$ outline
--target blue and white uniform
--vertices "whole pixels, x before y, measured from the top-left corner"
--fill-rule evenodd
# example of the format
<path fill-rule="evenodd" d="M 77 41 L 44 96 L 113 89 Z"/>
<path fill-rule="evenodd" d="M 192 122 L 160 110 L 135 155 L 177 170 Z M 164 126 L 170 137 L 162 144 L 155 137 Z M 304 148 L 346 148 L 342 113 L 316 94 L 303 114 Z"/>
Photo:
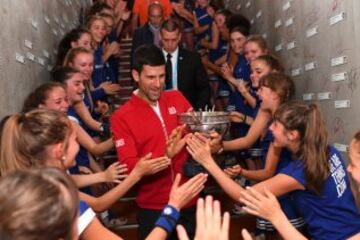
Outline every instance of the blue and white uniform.
<path fill-rule="evenodd" d="M 196 34 L 196 40 L 198 44 L 196 44 L 197 48 L 196 46 L 197 49 L 202 49 L 202 48 L 199 44 L 199 42 L 203 39 L 207 39 L 205 40 L 211 41 L 212 34 L 212 30 L 211 29 L 213 21 L 212 17 L 208 14 L 207 9 L 208 8 L 195 8 L 194 10 L 199 24 L 202 28 L 202 26 L 208 26 L 208 29 L 205 31 L 199 34 Z"/>
<path fill-rule="evenodd" d="M 248 110 L 249 106 L 245 103 L 245 100 L 243 96 L 236 90 L 232 92 L 231 91 L 229 98 L 229 102 L 227 107 L 227 111 L 232 112 L 230 111 L 235 111 L 248 115 Z M 247 82 L 250 82 L 250 67 L 246 59 L 245 59 L 244 55 L 240 55 L 238 59 L 238 61 L 234 68 L 233 76 L 237 79 L 241 79 Z M 249 126 L 243 123 L 238 123 L 233 125 L 236 126 L 238 130 L 239 136 L 240 137 L 246 136 L 247 132 L 248 132 Z"/>
<path fill-rule="evenodd" d="M 92 75 L 92 80 L 94 88 L 97 88 L 104 80 L 105 82 L 105 65 L 102 58 L 103 56 L 103 48 L 100 44 L 94 51 L 94 69 Z"/>
<path fill-rule="evenodd" d="M 298 212 L 297 207 L 294 200 L 292 199 L 291 194 L 286 194 L 278 198 L 281 207 L 283 211 L 293 226 L 297 228 L 301 228 L 305 226 L 305 222 Z M 274 139 L 272 132 L 268 128 L 268 130 L 264 138 L 260 144 L 262 151 L 262 157 L 261 159 L 265 167 L 267 154 L 270 146 Z M 282 149 L 279 160 L 276 170 L 275 174 L 278 174 L 283 169 L 289 165 L 292 161 L 292 154 L 286 149 Z M 268 221 L 263 219 L 257 218 L 256 225 L 257 229 L 261 232 L 265 231 L 274 231 L 275 229 L 273 225 Z"/>
<path fill-rule="evenodd" d="M 83 166 L 89 168 L 90 168 L 90 161 L 88 155 L 88 153 L 86 149 L 80 145 L 79 147 L 79 151 L 76 156 L 75 158 L 76 162 L 75 166 L 69 169 L 70 174 L 80 174 L 79 167 L 79 166 Z M 83 129 L 85 125 L 77 114 L 74 108 L 70 106 L 67 114 L 69 119 L 79 124 L 80 125 Z M 86 187 L 79 189 L 79 190 L 86 193 L 92 196 L 92 192 L 90 187 Z"/>
<path fill-rule="evenodd" d="M 78 221 L 78 235 L 80 236 L 82 233 L 89 225 L 94 219 L 96 217 L 95 213 L 85 202 L 81 201 L 79 203 L 79 209 L 80 215 Z"/>
<path fill-rule="evenodd" d="M 329 146 L 329 160 L 330 174 L 323 186 L 320 196 L 308 189 L 293 191 L 291 194 L 295 201 L 300 212 L 307 223 L 309 228 L 309 232 L 313 239 L 327 240 L 330 239 L 335 240 L 346 239 L 360 232 L 360 215 L 356 207 L 354 198 L 351 189 L 349 179 L 343 159 L 337 150 L 333 147 Z M 305 176 L 304 165 L 303 161 L 299 160 L 294 160 L 279 172 L 293 178 L 306 188 L 307 182 Z"/>

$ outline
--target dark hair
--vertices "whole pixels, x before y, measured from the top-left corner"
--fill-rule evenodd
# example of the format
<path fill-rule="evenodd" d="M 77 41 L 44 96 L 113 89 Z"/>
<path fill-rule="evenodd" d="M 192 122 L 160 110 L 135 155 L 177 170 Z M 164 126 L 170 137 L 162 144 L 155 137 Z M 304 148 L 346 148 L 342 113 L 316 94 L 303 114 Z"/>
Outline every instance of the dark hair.
<path fill-rule="evenodd" d="M 237 27 L 232 28 L 230 32 L 230 34 L 237 32 L 241 34 L 246 37 L 249 35 L 249 29 L 246 28 L 241 26 L 237 26 Z"/>
<path fill-rule="evenodd" d="M 25 113 L 30 111 L 39 107 L 40 104 L 44 104 L 44 103 L 48 97 L 49 93 L 55 88 L 61 88 L 65 89 L 64 85 L 62 83 L 56 82 L 49 82 L 43 84 L 38 87 L 31 93 L 28 96 L 25 100 L 23 105 L 22 112 Z"/>
<path fill-rule="evenodd" d="M 83 28 L 77 28 L 72 30 L 68 33 L 65 36 L 60 42 L 58 48 L 57 60 L 56 61 L 54 70 L 57 66 L 62 66 L 66 55 L 68 51 L 72 48 L 71 43 L 79 40 L 83 34 L 87 34 L 86 33 L 91 35 L 90 32 Z"/>
<path fill-rule="evenodd" d="M 283 103 L 289 100 L 294 96 L 295 92 L 295 85 L 291 78 L 286 75 L 282 73 L 269 73 L 261 78 L 259 83 L 259 87 L 260 87 L 264 86 L 270 88 L 272 91 L 276 92 L 280 99 L 280 103 Z"/>
<path fill-rule="evenodd" d="M 59 170 L 52 168 L 37 169 L 17 171 L 13 172 L 1 179 L 0 184 L 0 235 L 2 239 L 33 240 L 39 240 L 58 239 L 71 240 L 73 235 L 73 230 L 74 224 L 78 215 L 78 206 L 79 202 L 77 190 L 72 180 L 64 173 Z"/>
<path fill-rule="evenodd" d="M 105 13 L 100 13 L 96 15 L 103 18 L 110 18 L 114 20 L 113 16 L 109 15 L 111 14 Z"/>
<path fill-rule="evenodd" d="M 328 160 L 328 135 L 324 119 L 323 118 L 318 106 L 314 104 L 307 105 L 302 103 L 294 102 L 289 102 L 284 104 L 278 108 L 274 116 L 274 121 L 280 122 L 284 126 L 286 130 L 296 130 L 299 134 L 299 150 L 295 153 L 297 157 L 303 161 L 306 181 L 306 188 L 320 195 L 323 187 L 328 177 L 330 172 Z"/>
<path fill-rule="evenodd" d="M 215 15 L 221 15 L 225 16 L 225 23 L 226 23 L 231 15 L 231 12 L 229 10 L 221 8 L 222 9 L 218 9 L 215 13 Z"/>
<path fill-rule="evenodd" d="M 66 67 L 62 67 L 55 70 L 57 71 L 54 72 L 52 77 L 54 82 L 62 83 L 62 84 L 66 85 L 66 81 L 70 79 L 74 74 L 80 73 L 81 72 L 76 69 L 68 66 L 64 66 Z"/>
<path fill-rule="evenodd" d="M 104 10 L 106 9 L 109 10 L 113 10 L 110 6 L 103 2 L 99 1 L 97 1 L 97 2 L 93 4 L 89 10 L 87 15 L 88 17 L 89 18 L 94 15 L 96 15 L 100 13 Z"/>
<path fill-rule="evenodd" d="M 211 0 L 209 4 L 209 5 L 215 9 L 213 10 L 217 10 L 216 11 L 220 9 L 224 9 L 225 5 L 224 6 L 224 1 L 222 0 Z"/>
<path fill-rule="evenodd" d="M 266 65 L 270 67 L 272 71 L 275 71 L 279 73 L 283 73 L 284 72 L 284 68 L 283 67 L 279 61 L 275 56 L 271 55 L 263 55 L 261 56 L 260 56 L 255 59 L 254 60 L 264 61 Z"/>
<path fill-rule="evenodd" d="M 134 56 L 134 60 L 133 69 L 137 71 L 140 74 L 142 70 L 144 65 L 154 66 L 158 66 L 165 65 L 165 60 L 162 51 L 157 47 L 154 45 L 151 44 L 147 45 L 143 45 L 139 47 L 135 50 Z"/>
<path fill-rule="evenodd" d="M 248 36 L 250 32 L 251 26 L 250 22 L 247 18 L 242 15 L 238 14 L 234 14 L 230 16 L 227 21 L 226 24 L 230 32 L 234 32 L 233 31 L 234 28 L 238 28 L 240 33 L 241 33 L 245 36 Z"/>
<path fill-rule="evenodd" d="M 168 20 L 164 21 L 161 27 L 161 30 L 164 30 L 168 32 L 180 31 L 180 25 L 175 21 L 171 20 Z"/>

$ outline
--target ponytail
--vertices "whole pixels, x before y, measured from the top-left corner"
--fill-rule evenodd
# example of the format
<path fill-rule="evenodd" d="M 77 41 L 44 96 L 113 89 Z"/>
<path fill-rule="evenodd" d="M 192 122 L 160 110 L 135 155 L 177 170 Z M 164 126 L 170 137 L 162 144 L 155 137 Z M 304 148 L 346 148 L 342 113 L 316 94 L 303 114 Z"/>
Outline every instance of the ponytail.
<path fill-rule="evenodd" d="M 2 132 L 1 138 L 0 161 L 0 176 L 2 177 L 8 173 L 21 169 L 22 170 L 29 168 L 31 164 L 28 158 L 19 148 L 20 136 L 21 138 L 20 129 L 21 115 L 17 114 L 9 117 L 6 121 L 3 127 Z"/>
<path fill-rule="evenodd" d="M 283 124 L 286 130 L 296 130 L 299 134 L 299 150 L 295 153 L 297 157 L 303 161 L 306 181 L 306 187 L 310 190 L 320 195 L 321 191 L 330 173 L 328 158 L 329 153 L 328 150 L 328 135 L 325 123 L 321 113 L 317 105 L 315 104 L 308 105 L 299 103 L 292 102 L 281 105 L 274 115 L 274 120 Z"/>
<path fill-rule="evenodd" d="M 38 109 L 24 114 L 15 114 L 8 119 L 4 125 L 1 136 L 0 157 L 0 176 L 3 176 L 15 170 L 24 169 L 35 166 L 41 166 L 45 165 L 48 158 L 48 147 L 55 144 L 62 143 L 65 151 L 68 146 L 68 140 L 72 132 L 71 124 L 66 115 L 60 112 L 53 110 Z"/>

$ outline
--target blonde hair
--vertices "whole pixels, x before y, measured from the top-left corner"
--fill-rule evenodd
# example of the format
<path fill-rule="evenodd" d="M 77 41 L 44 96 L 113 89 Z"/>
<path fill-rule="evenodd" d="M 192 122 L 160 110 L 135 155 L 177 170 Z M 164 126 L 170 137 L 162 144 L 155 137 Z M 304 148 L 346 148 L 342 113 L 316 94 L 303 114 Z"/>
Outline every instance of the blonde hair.
<path fill-rule="evenodd" d="M 244 46 L 249 43 L 252 42 L 256 43 L 263 52 L 267 52 L 269 51 L 266 40 L 261 36 L 259 35 L 250 35 L 247 39 L 244 44 Z"/>
<path fill-rule="evenodd" d="M 2 130 L 0 152 L 0 176 L 4 176 L 13 171 L 21 169 L 27 169 L 34 166 L 44 166 L 48 158 L 48 146 L 59 143 L 63 143 L 63 149 L 65 152 L 68 148 L 69 138 L 73 131 L 70 121 L 65 114 L 58 111 L 46 109 L 37 109 L 27 113 L 21 114 L 15 114 L 8 118 L 5 123 Z"/>
<path fill-rule="evenodd" d="M 103 21 L 106 26 L 106 23 L 104 19 L 103 18 L 103 17 L 96 15 L 92 15 L 89 19 L 86 24 L 86 28 L 89 32 L 90 30 L 90 29 L 93 23 L 98 20 Z"/>
<path fill-rule="evenodd" d="M 83 53 L 93 55 L 91 51 L 85 48 L 81 47 L 76 47 L 78 48 L 73 48 L 68 51 L 66 55 L 63 63 L 63 67 L 69 67 L 71 62 L 72 64 L 77 55 Z"/>
<path fill-rule="evenodd" d="M 79 202 L 77 190 L 71 179 L 59 170 L 52 168 L 43 168 L 28 170 L 16 171 L 9 174 L 0 180 L 0 236 L 5 239 L 28 240 L 41 240 L 56 239 L 71 240 L 74 233 L 74 224 L 78 215 L 78 206 Z"/>

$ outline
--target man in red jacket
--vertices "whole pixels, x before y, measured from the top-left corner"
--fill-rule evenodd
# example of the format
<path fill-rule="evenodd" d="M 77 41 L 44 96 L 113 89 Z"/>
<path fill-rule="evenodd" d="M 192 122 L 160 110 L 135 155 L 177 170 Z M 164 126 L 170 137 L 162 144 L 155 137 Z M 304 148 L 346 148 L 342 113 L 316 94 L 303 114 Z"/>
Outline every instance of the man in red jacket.
<path fill-rule="evenodd" d="M 157 158 L 166 155 L 171 158 L 171 165 L 167 168 L 153 175 L 145 177 L 139 183 L 136 201 L 139 208 L 138 219 L 140 230 L 141 238 L 144 239 L 152 229 L 156 220 L 161 213 L 168 201 L 170 190 L 176 174 L 178 173 L 182 174 L 184 162 L 188 159 L 188 154 L 184 147 L 185 142 L 181 140 L 173 147 L 168 144 L 170 139 L 182 130 L 183 127 L 178 125 L 177 115 L 188 111 L 192 109 L 191 105 L 180 92 L 175 90 L 163 91 L 165 82 L 165 60 L 161 51 L 155 45 L 144 45 L 136 50 L 134 57 L 134 63 L 132 75 L 139 87 L 133 94 L 130 100 L 114 113 L 111 119 L 111 126 L 117 151 L 119 162 L 126 163 L 130 171 L 139 159 L 150 153 L 152 154 L 152 158 Z M 181 212 L 181 216 L 178 222 L 186 227 L 188 232 L 193 236 L 195 224 L 195 218 L 194 216 L 196 199 L 193 199 Z M 181 181 L 185 182 L 187 178 L 183 176 Z M 176 235 L 174 233 L 170 239 Z"/>

